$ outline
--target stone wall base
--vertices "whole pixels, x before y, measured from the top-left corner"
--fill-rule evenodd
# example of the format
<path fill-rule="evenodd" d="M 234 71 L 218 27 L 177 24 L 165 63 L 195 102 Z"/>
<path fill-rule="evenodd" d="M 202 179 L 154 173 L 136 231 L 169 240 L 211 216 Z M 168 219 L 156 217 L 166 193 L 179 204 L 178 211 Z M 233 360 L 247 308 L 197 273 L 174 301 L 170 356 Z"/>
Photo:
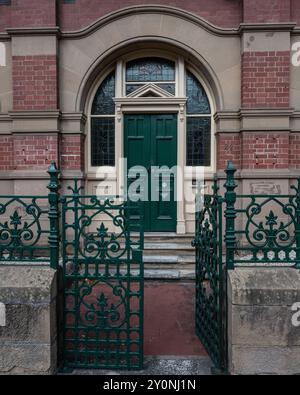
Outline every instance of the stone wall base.
<path fill-rule="evenodd" d="M 300 325 L 293 324 L 293 318 L 296 312 L 292 307 L 295 303 L 300 302 L 300 271 L 292 268 L 239 268 L 228 272 L 228 304 L 229 360 L 229 370 L 231 374 L 300 374 Z"/>
<path fill-rule="evenodd" d="M 0 302 L 4 311 L 4 318 L 0 324 L 0 374 L 52 374 L 56 372 L 57 362 L 57 326 L 56 309 L 57 281 L 56 272 L 47 266 L 14 266 L 2 265 L 0 269 Z"/>

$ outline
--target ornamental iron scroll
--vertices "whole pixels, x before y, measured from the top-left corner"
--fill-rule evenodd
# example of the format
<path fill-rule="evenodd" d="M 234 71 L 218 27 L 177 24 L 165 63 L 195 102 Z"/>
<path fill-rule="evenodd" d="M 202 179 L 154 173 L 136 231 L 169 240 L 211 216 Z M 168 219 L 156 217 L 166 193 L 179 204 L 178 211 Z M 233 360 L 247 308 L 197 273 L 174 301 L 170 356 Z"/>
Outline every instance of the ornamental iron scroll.
<path fill-rule="evenodd" d="M 299 253 L 300 244 L 298 239 L 300 223 L 299 220 L 299 183 L 297 187 L 291 186 L 296 193 L 293 195 L 236 195 L 237 204 L 239 207 L 235 209 L 237 218 L 242 224 L 242 228 L 235 230 L 236 241 L 234 262 L 237 264 L 245 264 L 250 263 L 258 265 L 261 264 L 275 266 L 279 266 L 286 265 L 299 267 Z"/>
<path fill-rule="evenodd" d="M 140 203 L 127 202 L 120 197 L 85 195 L 76 180 L 70 195 L 62 196 L 62 246 L 64 289 L 64 331 L 63 364 L 65 370 L 79 368 L 141 369 L 143 365 L 143 262 L 142 258 L 143 240 L 142 215 L 139 221 L 132 223 L 131 216 L 142 212 Z"/>
<path fill-rule="evenodd" d="M 80 317 L 81 323 L 83 326 L 92 327 L 99 327 L 100 329 L 104 329 L 108 327 L 113 328 L 120 328 L 126 324 L 126 311 L 127 307 L 126 289 L 123 284 L 119 281 L 112 283 L 100 280 L 86 280 L 79 286 L 79 296 L 80 309 L 83 313 Z"/>
<path fill-rule="evenodd" d="M 48 222 L 48 198 L 45 196 L 0 196 L 0 261 L 12 261 L 17 262 L 37 260 L 49 260 L 49 248 L 47 238 L 50 234 Z"/>

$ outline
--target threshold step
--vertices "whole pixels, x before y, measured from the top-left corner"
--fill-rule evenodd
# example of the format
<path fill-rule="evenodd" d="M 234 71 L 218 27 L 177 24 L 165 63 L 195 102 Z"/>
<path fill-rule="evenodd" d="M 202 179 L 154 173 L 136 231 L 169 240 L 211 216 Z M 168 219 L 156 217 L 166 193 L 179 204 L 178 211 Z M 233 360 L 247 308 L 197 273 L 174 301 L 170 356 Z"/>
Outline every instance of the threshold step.
<path fill-rule="evenodd" d="M 195 271 L 193 270 L 177 270 L 171 269 L 167 270 L 159 269 L 145 269 L 144 272 L 144 279 L 147 280 L 194 280 L 195 278 Z"/>

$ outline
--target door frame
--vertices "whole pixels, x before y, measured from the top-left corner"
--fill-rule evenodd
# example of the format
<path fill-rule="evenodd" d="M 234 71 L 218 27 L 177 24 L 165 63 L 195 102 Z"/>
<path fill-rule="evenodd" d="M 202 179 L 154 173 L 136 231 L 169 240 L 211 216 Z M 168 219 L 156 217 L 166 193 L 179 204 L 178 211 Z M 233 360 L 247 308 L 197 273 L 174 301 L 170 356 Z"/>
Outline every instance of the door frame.
<path fill-rule="evenodd" d="M 183 171 L 185 167 L 185 150 L 182 148 L 185 147 L 185 137 L 186 133 L 185 122 L 185 107 L 187 99 L 186 97 L 166 97 L 137 97 L 115 98 L 116 110 L 116 141 L 121 142 L 116 145 L 116 159 L 117 181 L 117 189 L 122 196 L 123 186 L 123 178 L 124 170 L 122 164 L 124 163 L 119 159 L 124 157 L 124 114 L 165 114 L 170 113 L 177 114 L 177 164 Z M 184 181 L 183 177 L 177 177 L 177 186 L 176 191 L 177 202 L 176 234 L 185 234 L 186 232 L 183 187 Z"/>

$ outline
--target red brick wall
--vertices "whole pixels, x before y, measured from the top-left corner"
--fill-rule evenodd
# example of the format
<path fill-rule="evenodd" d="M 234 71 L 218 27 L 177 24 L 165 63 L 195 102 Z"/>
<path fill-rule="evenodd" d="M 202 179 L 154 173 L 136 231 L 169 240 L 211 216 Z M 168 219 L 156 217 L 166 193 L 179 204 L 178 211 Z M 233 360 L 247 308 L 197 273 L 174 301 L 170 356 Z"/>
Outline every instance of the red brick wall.
<path fill-rule="evenodd" d="M 11 5 L 12 9 L 11 12 L 11 21 L 12 27 L 47 27 L 56 25 L 56 0 L 12 0 Z"/>
<path fill-rule="evenodd" d="M 242 169 L 285 169 L 289 167 L 289 133 L 267 133 L 243 132 L 242 139 Z"/>
<path fill-rule="evenodd" d="M 263 107 L 289 107 L 289 81 L 290 59 L 290 51 L 282 51 L 280 52 L 247 52 L 242 55 L 242 107 L 246 108 Z"/>
<path fill-rule="evenodd" d="M 59 9 L 57 10 L 55 0 L 12 0 L 10 6 L 1 6 L 0 13 L 0 31 L 4 31 L 6 27 L 22 27 L 53 26 L 57 25 L 58 19 L 62 30 L 76 30 L 84 27 L 92 23 L 99 18 L 113 11 L 126 7 L 134 5 L 150 4 L 149 0 L 77 0 L 72 4 L 64 4 L 62 0 L 58 0 L 58 5 Z M 292 20 L 297 21 L 300 25 L 300 9 L 299 0 L 182 0 L 155 0 L 153 4 L 168 5 L 180 8 L 194 13 L 214 24 L 221 27 L 237 27 L 242 21 L 247 22 L 284 22 Z"/>
<path fill-rule="evenodd" d="M 6 28 L 11 26 L 11 5 L 3 5 L 1 6 L 0 7 L 0 32 L 4 31 Z"/>
<path fill-rule="evenodd" d="M 0 136 L 0 171 L 12 170 L 13 166 L 13 140 L 12 136 Z"/>
<path fill-rule="evenodd" d="M 153 4 L 171 6 L 192 12 L 204 18 L 215 25 L 225 27 L 237 27 L 242 20 L 242 0 L 236 0 L 232 1 L 224 0 L 159 0 L 152 1 L 144 0 L 76 0 L 74 4 L 65 4 L 60 0 L 60 25 L 62 30 L 76 30 L 83 28 L 97 20 L 99 18 L 113 11 L 126 7 L 134 5 Z"/>
<path fill-rule="evenodd" d="M 221 133 L 217 135 L 217 169 L 222 170 L 226 168 L 228 160 L 232 160 L 237 167 L 240 168 L 241 156 L 241 146 L 240 135 L 235 133 Z"/>
<path fill-rule="evenodd" d="M 297 22 L 298 25 L 300 25 L 300 1 L 298 0 L 291 0 L 291 19 L 293 22 Z"/>
<path fill-rule="evenodd" d="M 47 168 L 52 160 L 58 161 L 58 141 L 57 134 L 49 135 L 44 134 L 40 135 L 34 135 L 36 134 L 28 135 L 21 134 L 19 135 L 14 135 L 13 144 L 13 160 L 14 162 L 13 167 L 15 170 L 34 169 L 47 169 Z"/>
<path fill-rule="evenodd" d="M 134 5 L 152 4 L 149 0 L 76 0 L 75 3 L 68 4 L 64 4 L 62 0 L 58 0 L 59 8 L 58 13 L 55 6 L 55 0 L 12 0 L 11 6 L 1 6 L 0 11 L 0 31 L 4 30 L 8 27 L 24 27 L 53 26 L 57 25 L 58 21 L 62 30 L 75 30 L 83 28 L 97 20 L 99 18 L 113 11 L 126 7 Z M 242 0 L 215 0 L 211 1 L 203 0 L 155 0 L 153 4 L 172 6 L 197 14 L 215 25 L 222 27 L 237 27 L 242 20 Z"/>
<path fill-rule="evenodd" d="M 237 168 L 242 169 L 275 169 L 300 168 L 300 134 L 292 135 L 290 140 L 288 133 L 272 132 L 243 132 L 242 135 L 234 133 L 219 133 L 217 139 L 217 170 L 225 170 L 228 160 L 232 160 Z"/>
<path fill-rule="evenodd" d="M 84 170 L 84 139 L 82 135 L 73 135 L 63 135 L 61 141 L 61 152 L 60 156 L 61 160 L 61 170 Z"/>
<path fill-rule="evenodd" d="M 58 105 L 57 78 L 57 59 L 55 55 L 40 55 L 36 56 L 13 56 L 13 102 L 14 110 L 50 110 L 57 109 Z"/>
<path fill-rule="evenodd" d="M 300 133 L 292 133 L 290 137 L 290 147 L 289 156 L 290 164 L 290 168 L 295 169 L 300 169 Z"/>
<path fill-rule="evenodd" d="M 38 135 L 34 134 L 28 135 L 21 134 L 12 136 L 0 136 L 0 171 L 11 170 L 42 169 L 47 169 L 51 161 L 55 160 L 62 170 L 84 170 L 84 139 L 82 135 L 63 135 L 59 141 L 57 134 L 49 135 L 44 134 Z"/>
<path fill-rule="evenodd" d="M 286 22 L 291 20 L 291 16 L 290 0 L 244 0 L 243 9 L 243 22 L 256 22 L 260 23 L 267 22 Z"/>

